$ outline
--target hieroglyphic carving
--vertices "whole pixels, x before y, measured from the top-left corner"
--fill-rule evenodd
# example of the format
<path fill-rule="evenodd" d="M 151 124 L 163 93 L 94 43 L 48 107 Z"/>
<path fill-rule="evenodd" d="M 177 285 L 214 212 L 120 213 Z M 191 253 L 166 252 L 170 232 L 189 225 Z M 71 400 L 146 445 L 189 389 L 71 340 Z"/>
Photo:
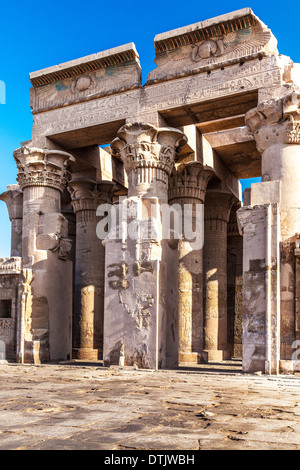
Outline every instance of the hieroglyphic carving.
<path fill-rule="evenodd" d="M 254 60 L 245 64 L 228 66 L 224 70 L 218 69 L 212 70 L 210 74 L 202 73 L 189 77 L 174 80 L 170 82 L 155 84 L 151 86 L 144 86 L 143 89 L 133 90 L 125 93 L 92 100 L 87 102 L 45 112 L 34 116 L 33 136 L 42 135 L 53 135 L 82 128 L 96 125 L 107 122 L 125 119 L 131 116 L 183 106 L 207 100 L 266 87 L 281 85 L 281 80 L 282 73 L 280 67 L 271 58 L 265 58 L 261 60 Z"/>
<path fill-rule="evenodd" d="M 291 128 L 287 130 L 287 138 L 286 143 L 289 143 L 300 144 L 300 122 L 292 122 L 290 127 Z"/>
<path fill-rule="evenodd" d="M 132 115 L 136 113 L 138 108 L 139 91 L 134 90 L 120 95 L 115 95 L 97 99 L 84 103 L 76 104 L 65 108 L 61 108 L 39 114 L 34 117 L 33 135 L 39 135 L 45 133 L 50 135 L 98 124 L 98 123 L 107 122 L 115 120 L 125 119 L 128 115 Z"/>
<path fill-rule="evenodd" d="M 151 314 L 149 308 L 153 306 L 154 302 L 153 296 L 150 294 L 135 292 L 135 304 L 133 308 L 130 308 L 127 301 L 123 298 L 126 296 L 126 292 L 123 296 L 120 290 L 118 293 L 121 305 L 125 308 L 129 316 L 133 318 L 135 326 L 138 330 L 147 329 L 150 325 L 150 320 Z"/>
<path fill-rule="evenodd" d="M 129 267 L 127 263 L 123 262 L 122 263 L 109 265 L 107 266 L 108 270 L 108 277 L 113 279 L 109 281 L 110 288 L 118 291 L 119 302 L 126 311 L 129 316 L 133 318 L 135 327 L 140 330 L 149 328 L 151 314 L 149 308 L 153 306 L 154 300 L 152 294 L 143 293 L 136 291 L 133 281 L 129 282 L 128 277 L 128 271 Z M 127 293 L 129 287 L 133 288 Z"/>
<path fill-rule="evenodd" d="M 192 77 L 179 79 L 164 83 L 159 84 L 155 84 L 145 89 L 141 99 L 141 112 L 148 111 L 154 109 L 160 110 L 191 104 L 209 99 L 214 99 L 232 94 L 260 88 L 268 86 L 276 86 L 281 84 L 281 72 L 278 66 L 274 66 L 274 62 L 267 58 L 262 60 L 257 60 L 246 63 L 242 66 L 238 65 L 227 67 L 223 70 L 219 69 L 213 70 L 210 74 L 204 73 L 198 74 Z"/>

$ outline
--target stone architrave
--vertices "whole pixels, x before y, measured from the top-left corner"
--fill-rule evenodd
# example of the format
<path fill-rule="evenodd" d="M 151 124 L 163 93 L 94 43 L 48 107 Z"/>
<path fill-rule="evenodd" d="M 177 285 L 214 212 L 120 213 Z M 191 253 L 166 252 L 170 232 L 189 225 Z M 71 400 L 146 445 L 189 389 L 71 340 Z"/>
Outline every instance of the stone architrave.
<path fill-rule="evenodd" d="M 300 187 L 296 176 L 299 172 L 300 142 L 300 130 L 299 93 L 294 87 L 288 86 L 283 97 L 261 102 L 245 116 L 246 125 L 255 138 L 257 147 L 262 156 L 262 182 L 251 185 L 250 206 L 239 210 L 240 225 L 244 234 L 244 279 L 254 275 L 256 270 L 265 272 L 265 281 L 262 286 L 264 292 L 264 308 L 258 301 L 254 301 L 252 307 L 253 315 L 257 315 L 260 308 L 264 314 L 259 324 L 264 326 L 265 337 L 259 354 L 249 347 L 244 359 L 245 370 L 255 370 L 258 355 L 261 369 L 270 374 L 279 373 L 280 361 L 291 361 L 293 353 L 293 344 L 296 337 L 295 324 L 295 312 L 297 301 L 295 297 L 295 261 L 294 252 L 296 236 L 300 228 Z M 244 221 L 252 217 L 253 223 L 260 224 L 255 214 L 259 207 L 267 213 L 271 211 L 271 215 L 266 218 L 271 226 L 266 223 L 261 238 L 264 242 L 264 249 L 257 250 L 257 246 L 253 246 L 253 228 L 250 229 L 252 236 L 246 234 L 250 225 Z M 257 335 L 257 329 L 243 332 L 248 338 L 249 343 L 255 343 L 250 334 Z M 244 303 L 248 292 L 244 290 Z M 245 258 L 249 259 L 249 264 L 245 263 Z M 274 303 L 272 310 L 269 306 Z M 251 361 L 251 354 L 255 357 Z"/>
<path fill-rule="evenodd" d="M 182 214 L 191 209 L 191 224 L 197 234 L 197 240 L 188 239 L 184 231 L 178 242 L 178 308 L 176 312 L 178 317 L 178 344 L 179 362 L 196 363 L 206 361 L 206 355 L 203 350 L 203 252 L 204 230 L 204 202 L 207 184 L 212 174 L 211 169 L 205 168 L 198 161 L 179 166 L 172 174 L 169 181 L 169 204 L 174 205 L 179 205 Z"/>
<path fill-rule="evenodd" d="M 71 350 L 72 292 L 72 263 L 67 259 L 71 246 L 68 236 L 68 223 L 61 213 L 61 195 L 70 177 L 68 165 L 75 158 L 64 151 L 52 150 L 24 146 L 14 151 L 14 157 L 18 168 L 17 180 L 23 194 L 22 262 L 24 268 L 32 270 L 33 279 L 31 286 L 33 294 L 30 309 L 26 308 L 25 328 L 22 354 L 17 350 L 17 354 L 22 362 L 35 362 L 51 360 L 64 360 L 70 358 Z"/>
<path fill-rule="evenodd" d="M 204 299 L 204 350 L 207 351 L 209 361 L 220 360 L 225 360 L 230 358 L 230 353 L 228 347 L 227 332 L 227 231 L 231 208 L 234 201 L 233 195 L 225 190 L 207 190 L 205 201 L 204 248 L 204 288 L 205 292 Z"/>
<path fill-rule="evenodd" d="M 120 211 L 115 226 L 104 241 L 106 251 L 105 274 L 104 354 L 104 364 L 124 362 L 128 366 L 136 363 L 139 367 L 155 369 L 166 366 L 166 324 L 167 320 L 166 297 L 167 274 L 166 263 L 168 240 L 163 240 L 162 233 L 161 208 L 164 204 L 168 206 L 168 179 L 173 169 L 177 148 L 187 140 L 179 129 L 167 128 L 156 128 L 150 124 L 132 123 L 124 126 L 119 130 L 117 138 L 111 143 L 112 151 L 122 159 L 128 176 L 128 197 L 119 204 Z"/>
<path fill-rule="evenodd" d="M 74 296 L 73 341 L 73 358 L 95 360 L 102 359 L 103 349 L 103 326 L 104 304 L 104 260 L 105 254 L 101 239 L 97 237 L 96 226 L 100 219 L 95 215 L 99 205 L 112 202 L 111 192 L 115 184 L 110 181 L 104 181 L 98 182 L 91 178 L 78 177 L 74 174 L 72 179 L 69 183 L 69 190 L 71 194 L 73 208 L 76 215 L 76 242 L 75 265 Z"/>

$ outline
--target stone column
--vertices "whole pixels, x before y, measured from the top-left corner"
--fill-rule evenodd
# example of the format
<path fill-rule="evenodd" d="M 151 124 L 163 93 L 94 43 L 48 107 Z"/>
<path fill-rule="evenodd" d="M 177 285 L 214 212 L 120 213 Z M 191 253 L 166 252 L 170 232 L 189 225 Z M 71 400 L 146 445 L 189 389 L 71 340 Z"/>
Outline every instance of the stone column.
<path fill-rule="evenodd" d="M 104 266 L 105 256 L 104 247 L 101 240 L 97 237 L 96 228 L 99 219 L 96 215 L 96 210 L 100 204 L 111 202 L 110 192 L 115 183 L 111 182 L 98 182 L 89 178 L 73 178 L 69 184 L 73 208 L 76 215 L 76 240 L 74 294 L 73 345 L 73 358 L 95 360 L 102 359 L 103 349 L 103 325 L 104 303 Z"/>
<path fill-rule="evenodd" d="M 208 190 L 206 194 L 205 203 L 205 221 L 204 244 L 204 280 L 205 298 L 204 303 L 205 307 L 204 322 L 204 348 L 207 352 L 209 361 L 216 361 L 229 359 L 229 353 L 227 341 L 227 230 L 231 207 L 233 200 L 232 194 L 225 191 Z"/>
<path fill-rule="evenodd" d="M 119 130 L 118 135 L 111 145 L 114 154 L 122 158 L 128 177 L 128 198 L 124 200 L 120 206 L 123 210 L 115 227 L 104 242 L 106 250 L 104 338 L 104 363 L 124 363 L 129 366 L 136 363 L 139 367 L 150 368 L 165 367 L 167 363 L 166 340 L 166 323 L 167 319 L 166 298 L 167 280 L 166 255 L 168 248 L 168 240 L 164 240 L 162 235 L 160 210 L 164 204 L 168 206 L 168 178 L 173 169 L 177 148 L 187 140 L 180 130 L 169 128 L 157 128 L 149 124 L 134 123 L 125 125 Z"/>
<path fill-rule="evenodd" d="M 228 268 L 227 279 L 227 284 L 228 300 L 227 304 L 228 326 L 228 344 L 230 348 L 231 357 L 242 358 L 242 313 L 243 269 L 243 239 L 238 230 L 236 211 L 241 207 L 241 202 L 237 201 L 233 206 L 231 211 L 228 225 L 227 240 L 227 264 Z"/>
<path fill-rule="evenodd" d="M 11 223 L 11 256 L 22 256 L 22 239 L 23 205 L 23 194 L 18 185 L 9 185 L 6 192 L 5 192 L 0 195 L 0 199 L 6 203 Z"/>
<path fill-rule="evenodd" d="M 23 267 L 33 271 L 33 279 L 31 286 L 33 294 L 32 299 L 24 315 L 22 327 L 24 328 L 22 352 L 19 359 L 24 362 L 35 362 L 51 360 L 62 360 L 70 358 L 71 350 L 72 279 L 72 264 L 68 259 L 68 253 L 71 247 L 68 237 L 68 225 L 66 220 L 60 212 L 61 208 L 61 193 L 65 188 L 70 175 L 67 169 L 69 162 L 75 159 L 69 154 L 61 151 L 35 148 L 23 146 L 14 152 L 14 157 L 18 168 L 17 180 L 23 193 L 23 212 L 22 255 Z"/>
<path fill-rule="evenodd" d="M 291 360 L 293 352 L 293 344 L 296 337 L 295 306 L 295 258 L 294 253 L 296 236 L 300 228 L 300 186 L 299 182 L 300 158 L 300 125 L 299 94 L 287 86 L 285 97 L 264 101 L 246 114 L 245 123 L 255 138 L 257 147 L 262 156 L 262 182 L 251 185 L 250 206 L 239 210 L 240 225 L 244 235 L 244 253 L 249 263 L 244 265 L 244 279 L 255 276 L 254 266 L 256 266 L 256 278 L 263 273 L 260 301 L 252 301 L 251 318 L 257 318 L 264 298 L 264 307 L 259 330 L 266 332 L 259 353 L 253 353 L 253 347 L 250 348 L 251 337 L 258 334 L 258 322 L 256 323 L 257 329 L 252 326 L 249 332 L 250 319 L 248 313 L 248 323 L 245 323 L 245 333 L 249 344 L 247 358 L 245 358 L 245 370 L 256 370 L 259 365 L 265 373 L 274 374 L 279 373 L 279 359 L 286 361 Z M 255 235 L 254 226 L 263 223 L 255 214 L 259 209 L 264 219 L 264 226 L 260 238 L 254 246 L 253 242 Z M 243 302 L 247 302 L 245 289 Z"/>
<path fill-rule="evenodd" d="M 203 350 L 203 250 L 204 232 L 203 228 L 204 222 L 204 201 L 207 184 L 212 174 L 210 170 L 203 168 L 203 165 L 198 162 L 192 162 L 185 165 L 180 165 L 176 171 L 171 175 L 169 185 L 169 203 L 172 205 L 179 205 L 183 215 L 190 207 L 192 211 L 192 216 L 191 220 L 193 229 L 197 234 L 197 240 L 192 240 L 187 238 L 187 234 L 183 233 L 178 242 L 178 340 L 179 362 L 192 363 L 198 363 L 206 360 L 206 356 Z"/>

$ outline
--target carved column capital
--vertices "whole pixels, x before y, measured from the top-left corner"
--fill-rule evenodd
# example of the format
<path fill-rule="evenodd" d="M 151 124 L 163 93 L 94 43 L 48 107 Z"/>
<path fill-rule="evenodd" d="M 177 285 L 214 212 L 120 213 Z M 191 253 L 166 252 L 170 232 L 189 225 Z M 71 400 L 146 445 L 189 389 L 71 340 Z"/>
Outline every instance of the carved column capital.
<path fill-rule="evenodd" d="M 195 199 L 200 203 L 204 202 L 207 185 L 213 173 L 211 169 L 203 167 L 203 165 L 199 162 L 189 162 L 191 163 L 179 165 L 177 169 L 174 169 L 169 179 L 169 184 L 168 197 L 170 203 L 175 200 L 177 202 L 181 200 L 184 202 L 188 199 L 194 200 Z"/>
<path fill-rule="evenodd" d="M 225 230 L 227 234 L 227 225 L 229 221 L 230 214 L 231 208 L 236 199 L 232 194 L 226 191 L 219 190 L 208 190 L 206 194 L 205 203 L 204 217 L 205 221 L 205 226 L 206 230 Z"/>
<path fill-rule="evenodd" d="M 256 140 L 258 150 L 262 152 L 272 145 L 281 143 L 286 144 L 300 144 L 300 95 L 297 91 L 293 91 L 281 99 L 275 99 L 263 102 L 256 107 L 248 111 L 245 116 L 245 121 L 246 125 Z"/>
<path fill-rule="evenodd" d="M 11 221 L 18 219 L 22 219 L 23 215 L 23 194 L 21 190 L 18 185 L 7 185 L 7 190 L 0 195 L 0 200 L 4 201 L 6 204 L 10 220 Z"/>
<path fill-rule="evenodd" d="M 133 123 L 124 125 L 119 131 L 117 137 L 111 144 L 113 155 L 120 157 L 122 160 L 129 179 L 129 196 L 149 194 L 149 188 L 153 189 L 158 185 L 161 189 L 165 184 L 165 191 L 167 190 L 168 178 L 172 171 L 177 153 L 177 149 L 187 141 L 187 139 L 183 132 L 177 129 L 167 127 L 157 128 L 149 124 Z"/>
<path fill-rule="evenodd" d="M 96 180 L 88 178 L 74 178 L 69 182 L 68 187 L 71 196 L 73 209 L 76 215 L 83 220 L 89 220 L 91 217 L 96 220 L 96 210 L 99 205 L 105 203 L 111 203 L 114 191 L 116 187 L 115 183 L 111 181 L 105 181 L 97 182 Z"/>
<path fill-rule="evenodd" d="M 0 195 L 0 200 L 4 201 L 6 204 L 11 224 L 11 256 L 21 256 L 22 252 L 22 235 L 23 213 L 23 193 L 17 184 L 7 186 L 6 191 Z"/>
<path fill-rule="evenodd" d="M 24 146 L 12 152 L 14 156 L 17 166 L 17 180 L 21 189 L 30 186 L 43 186 L 55 188 L 61 192 L 65 189 L 67 183 L 70 179 L 71 175 L 67 168 L 71 161 L 75 161 L 74 157 L 66 152 L 57 150 L 50 150 Z"/>

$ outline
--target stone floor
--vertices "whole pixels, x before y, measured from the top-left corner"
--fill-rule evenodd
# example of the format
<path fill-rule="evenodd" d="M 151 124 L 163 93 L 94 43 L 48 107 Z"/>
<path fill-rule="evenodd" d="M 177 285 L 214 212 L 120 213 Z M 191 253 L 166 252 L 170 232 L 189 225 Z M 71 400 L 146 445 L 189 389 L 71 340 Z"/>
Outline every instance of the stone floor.
<path fill-rule="evenodd" d="M 193 368 L 182 367 L 172 371 L 153 371 L 113 368 L 104 368 L 99 364 L 70 363 L 35 366 L 14 364 L 0 364 L 0 450 L 94 450 L 98 449 L 113 450 L 222 450 L 273 449 L 284 450 L 300 448 L 300 377 L 290 376 L 272 377 L 242 374 L 239 361 L 230 361 L 225 363 L 204 365 Z"/>

